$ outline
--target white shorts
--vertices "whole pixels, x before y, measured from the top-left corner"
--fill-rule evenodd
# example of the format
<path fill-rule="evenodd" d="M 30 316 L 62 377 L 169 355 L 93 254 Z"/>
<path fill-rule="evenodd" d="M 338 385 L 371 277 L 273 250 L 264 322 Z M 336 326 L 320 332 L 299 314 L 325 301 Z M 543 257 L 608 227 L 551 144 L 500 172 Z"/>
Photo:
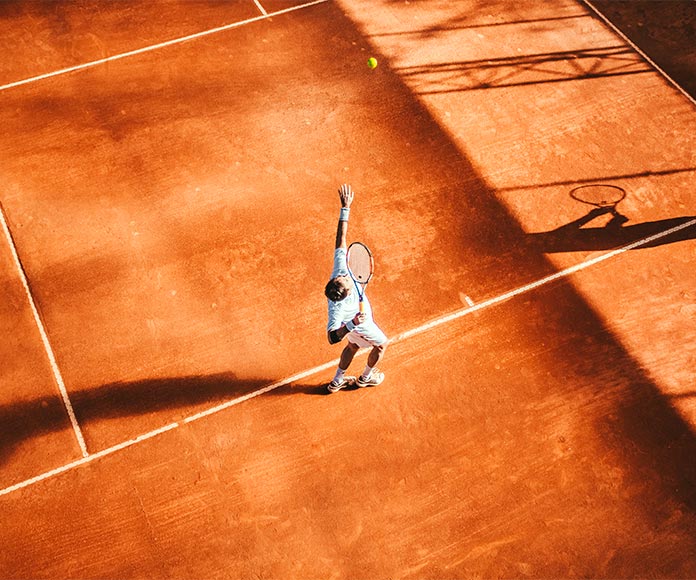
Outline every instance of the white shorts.
<path fill-rule="evenodd" d="M 387 337 L 377 325 L 371 321 L 366 321 L 358 327 L 346 335 L 348 341 L 362 348 L 377 346 L 387 343 Z"/>

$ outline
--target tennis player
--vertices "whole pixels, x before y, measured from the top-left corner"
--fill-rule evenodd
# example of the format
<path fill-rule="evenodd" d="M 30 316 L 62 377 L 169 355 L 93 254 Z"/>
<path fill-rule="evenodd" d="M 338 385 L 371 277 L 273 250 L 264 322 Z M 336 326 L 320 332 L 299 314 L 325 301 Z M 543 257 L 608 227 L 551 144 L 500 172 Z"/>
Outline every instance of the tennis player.
<path fill-rule="evenodd" d="M 359 292 L 349 273 L 347 265 L 347 234 L 350 209 L 354 195 L 350 185 L 344 184 L 339 189 L 341 208 L 337 231 L 332 274 L 325 288 L 325 294 L 328 299 L 328 322 L 327 329 L 329 343 L 336 344 L 346 337 L 348 342 L 342 352 L 336 373 L 333 379 L 327 386 L 329 392 L 334 393 L 351 384 L 352 379 L 346 376 L 346 372 L 359 348 L 370 348 L 366 366 L 355 382 L 360 387 L 378 386 L 384 379 L 384 373 L 376 368 L 377 363 L 381 360 L 387 345 L 387 337 L 373 320 L 371 307 L 367 297 L 363 291 L 363 312 L 360 312 Z"/>

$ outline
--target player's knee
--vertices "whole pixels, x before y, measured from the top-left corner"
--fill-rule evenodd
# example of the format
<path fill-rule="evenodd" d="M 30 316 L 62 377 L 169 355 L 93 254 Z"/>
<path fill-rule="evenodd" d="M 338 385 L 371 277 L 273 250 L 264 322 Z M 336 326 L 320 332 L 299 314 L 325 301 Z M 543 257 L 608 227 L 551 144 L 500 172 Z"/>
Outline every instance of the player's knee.
<path fill-rule="evenodd" d="M 349 341 L 346 346 L 346 349 L 352 351 L 353 353 L 357 353 L 357 352 L 360 348 L 361 347 L 357 344 L 353 343 Z"/>

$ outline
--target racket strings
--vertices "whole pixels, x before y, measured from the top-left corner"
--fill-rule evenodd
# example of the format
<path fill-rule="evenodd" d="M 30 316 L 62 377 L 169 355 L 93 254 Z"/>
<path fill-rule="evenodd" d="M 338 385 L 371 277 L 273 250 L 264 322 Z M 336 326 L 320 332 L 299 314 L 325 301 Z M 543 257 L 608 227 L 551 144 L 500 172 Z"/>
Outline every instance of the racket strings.
<path fill-rule="evenodd" d="M 348 267 L 357 281 L 362 282 L 367 282 L 371 276 L 372 270 L 372 259 L 367 249 L 361 246 L 352 247 L 348 255 Z"/>

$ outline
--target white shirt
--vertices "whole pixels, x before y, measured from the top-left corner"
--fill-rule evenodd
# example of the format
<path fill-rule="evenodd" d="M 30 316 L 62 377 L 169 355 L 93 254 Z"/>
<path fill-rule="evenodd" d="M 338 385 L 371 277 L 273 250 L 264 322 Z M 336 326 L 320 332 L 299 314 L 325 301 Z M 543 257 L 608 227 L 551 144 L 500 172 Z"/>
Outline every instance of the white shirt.
<path fill-rule="evenodd" d="M 359 295 L 356 282 L 353 282 L 354 287 L 348 296 L 339 302 L 334 302 L 328 299 L 328 320 L 327 331 L 335 330 L 347 322 L 353 319 L 359 311 Z M 333 270 L 332 269 L 331 279 L 340 276 L 347 276 L 351 279 L 348 271 L 345 248 L 337 248 L 334 253 Z M 366 322 L 372 320 L 372 314 L 370 305 L 367 297 L 364 293 L 363 297 L 364 313 L 367 315 Z M 364 325 L 360 325 L 355 328 L 359 329 Z"/>

